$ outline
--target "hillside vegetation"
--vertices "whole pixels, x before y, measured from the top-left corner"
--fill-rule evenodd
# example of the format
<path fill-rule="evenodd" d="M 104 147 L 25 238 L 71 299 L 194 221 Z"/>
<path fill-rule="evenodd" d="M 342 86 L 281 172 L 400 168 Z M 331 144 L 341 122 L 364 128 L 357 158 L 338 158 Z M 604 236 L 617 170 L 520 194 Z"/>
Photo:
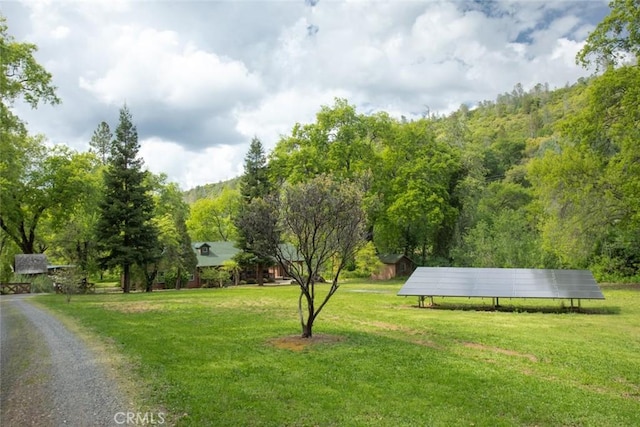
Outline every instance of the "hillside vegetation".
<path fill-rule="evenodd" d="M 319 110 L 314 123 L 296 124 L 289 135 L 282 138 L 268 156 L 267 173 L 273 187 L 306 181 L 317 175 L 330 174 L 334 180 L 357 181 L 364 190 L 371 239 L 380 253 L 404 253 L 421 265 L 455 265 L 484 267 L 591 268 L 600 280 L 639 280 L 640 240 L 637 230 L 640 223 L 640 156 L 638 123 L 640 119 L 640 71 L 637 66 L 610 68 L 601 75 L 553 90 L 543 83 L 527 90 L 520 86 L 472 109 L 464 105 L 448 116 L 431 115 L 418 120 L 395 119 L 383 112 L 370 115 L 359 114 L 344 98 Z M 233 210 L 227 210 L 228 236 L 233 236 Z M 225 183 L 214 186 L 203 196 L 215 199 L 214 191 L 222 191 Z M 192 214 L 203 208 L 196 200 L 191 206 Z"/>
<path fill-rule="evenodd" d="M 192 188 L 183 192 L 183 198 L 186 203 L 191 204 L 200 199 L 218 197 L 225 189 L 236 190 L 238 189 L 240 179 L 238 177 L 228 180 L 222 181 L 215 183 L 206 184 Z"/>

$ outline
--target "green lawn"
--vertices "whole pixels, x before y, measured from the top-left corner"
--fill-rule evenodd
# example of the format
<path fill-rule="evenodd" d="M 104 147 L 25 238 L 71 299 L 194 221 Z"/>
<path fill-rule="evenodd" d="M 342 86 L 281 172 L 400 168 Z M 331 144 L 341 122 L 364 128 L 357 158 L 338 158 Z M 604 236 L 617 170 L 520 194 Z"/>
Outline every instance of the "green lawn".
<path fill-rule="evenodd" d="M 602 287 L 607 300 L 582 304 L 599 314 L 417 309 L 415 298 L 396 297 L 401 282 L 381 284 L 351 283 L 343 285 L 319 317 L 311 346 L 291 336 L 298 335 L 297 287 L 246 287 L 124 295 L 116 294 L 74 296 L 69 305 L 61 295 L 37 297 L 40 303 L 71 318 L 100 336 L 127 359 L 140 379 L 146 382 L 150 401 L 167 409 L 180 426 L 248 426 L 257 425 L 336 426 L 366 425 L 495 426 L 627 426 L 640 425 L 640 290 L 636 287 Z M 559 306 L 559 301 L 501 300 L 501 304 Z M 479 303 L 483 301 L 446 299 L 448 303 Z"/>

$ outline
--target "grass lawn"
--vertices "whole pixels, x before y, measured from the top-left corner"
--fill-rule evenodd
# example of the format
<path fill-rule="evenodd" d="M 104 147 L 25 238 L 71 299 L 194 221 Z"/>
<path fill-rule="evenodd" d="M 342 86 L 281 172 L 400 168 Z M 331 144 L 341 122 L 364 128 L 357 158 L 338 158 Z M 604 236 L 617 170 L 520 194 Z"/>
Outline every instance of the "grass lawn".
<path fill-rule="evenodd" d="M 365 425 L 494 426 L 640 426 L 640 287 L 603 286 L 606 301 L 583 302 L 583 307 L 598 309 L 599 314 L 416 309 L 417 299 L 395 296 L 401 282 L 344 284 L 318 318 L 312 342 L 296 339 L 300 331 L 297 315 L 297 288 L 292 286 L 170 291 L 124 295 L 112 294 L 74 296 L 69 305 L 61 295 L 40 296 L 37 300 L 56 312 L 62 313 L 108 342 L 109 348 L 122 354 L 139 378 L 146 383 L 150 401 L 167 409 L 178 426 L 350 426 Z M 559 306 L 560 301 L 504 300 L 502 305 Z M 467 299 L 448 299 L 444 302 L 469 303 Z"/>

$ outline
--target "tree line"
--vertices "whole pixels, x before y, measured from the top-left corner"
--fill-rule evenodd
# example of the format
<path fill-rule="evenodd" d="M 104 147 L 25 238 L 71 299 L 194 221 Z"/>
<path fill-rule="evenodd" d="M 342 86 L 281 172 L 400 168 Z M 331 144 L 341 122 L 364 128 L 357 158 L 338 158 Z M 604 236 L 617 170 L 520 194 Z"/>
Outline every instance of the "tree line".
<path fill-rule="evenodd" d="M 1 84 L 2 145 L 0 177 L 0 259 L 4 281 L 15 253 L 44 253 L 95 274 L 108 268 L 123 272 L 126 292 L 133 273 L 148 290 L 160 270 L 178 287 L 196 266 L 191 241 L 235 241 L 244 251 L 244 265 L 267 263 L 265 247 L 276 255 L 282 241 L 293 239 L 293 221 L 284 229 L 280 209 L 273 239 L 252 230 L 286 200 L 299 203 L 294 196 L 305 187 L 309 198 L 320 182 L 326 188 L 347 188 L 363 214 L 364 240 L 369 243 L 356 255 L 337 259 L 332 269 L 366 272 L 372 253 L 403 253 L 420 265 L 449 265 L 491 267 L 590 268 L 600 280 L 638 280 L 640 276 L 640 156 L 638 123 L 640 119 L 640 72 L 638 68 L 637 4 L 635 0 L 612 1 L 612 13 L 593 31 L 576 60 L 586 66 L 595 64 L 599 74 L 553 91 L 541 83 L 527 91 L 519 84 L 510 92 L 472 108 L 464 105 L 450 115 L 428 115 L 418 120 L 396 119 L 384 112 L 362 115 L 344 98 L 320 109 L 313 123 L 297 124 L 266 154 L 259 138 L 252 140 L 239 186 L 225 188 L 214 197 L 200 198 L 188 206 L 180 189 L 163 177 L 144 171 L 132 114 L 124 105 L 114 135 L 103 121 L 93 134 L 90 152 L 76 152 L 61 145 L 48 150 L 42 137 L 29 135 L 25 125 L 10 107 L 20 97 L 35 108 L 40 103 L 59 103 L 49 73 L 33 59 L 34 45 L 16 42 L 8 33 L 4 18 L 0 22 L 2 63 Z M 326 199 L 327 206 L 316 204 L 309 216 L 339 201 Z M 309 269 L 299 276 L 302 283 L 311 276 Z"/>

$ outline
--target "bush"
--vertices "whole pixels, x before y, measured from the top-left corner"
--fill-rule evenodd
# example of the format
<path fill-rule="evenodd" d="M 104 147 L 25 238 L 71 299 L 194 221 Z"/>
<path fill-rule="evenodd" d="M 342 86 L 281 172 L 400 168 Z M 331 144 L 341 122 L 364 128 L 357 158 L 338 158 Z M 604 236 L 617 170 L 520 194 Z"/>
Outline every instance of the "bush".
<path fill-rule="evenodd" d="M 424 266 L 429 267 L 449 267 L 452 265 L 450 259 L 443 257 L 430 257 L 426 259 L 425 264 Z"/>
<path fill-rule="evenodd" d="M 15 274 L 10 278 L 9 282 L 14 283 L 31 283 L 31 293 L 35 294 L 44 293 L 53 293 L 55 290 L 53 286 L 53 281 L 48 275 L 42 274 L 35 276 L 27 276 L 20 274 Z"/>
<path fill-rule="evenodd" d="M 627 261 L 619 258 L 601 256 L 596 258 L 595 262 L 590 267 L 595 279 L 600 282 L 623 283 L 640 283 L 640 275 L 637 268 L 630 267 Z"/>
<path fill-rule="evenodd" d="M 43 275 L 39 275 L 31 279 L 27 278 L 28 279 L 14 280 L 17 282 L 31 282 L 31 293 L 50 293 L 54 292 L 53 280 L 49 276 Z"/>
<path fill-rule="evenodd" d="M 355 270 L 351 271 L 343 271 L 341 275 L 342 278 L 347 279 L 367 279 L 371 277 L 371 273 L 364 272 L 359 270 Z"/>
<path fill-rule="evenodd" d="M 374 242 L 369 242 L 361 248 L 356 254 L 355 259 L 355 269 L 350 273 L 352 278 L 364 278 L 371 277 L 371 275 L 379 273 L 384 265 L 378 257 Z"/>

